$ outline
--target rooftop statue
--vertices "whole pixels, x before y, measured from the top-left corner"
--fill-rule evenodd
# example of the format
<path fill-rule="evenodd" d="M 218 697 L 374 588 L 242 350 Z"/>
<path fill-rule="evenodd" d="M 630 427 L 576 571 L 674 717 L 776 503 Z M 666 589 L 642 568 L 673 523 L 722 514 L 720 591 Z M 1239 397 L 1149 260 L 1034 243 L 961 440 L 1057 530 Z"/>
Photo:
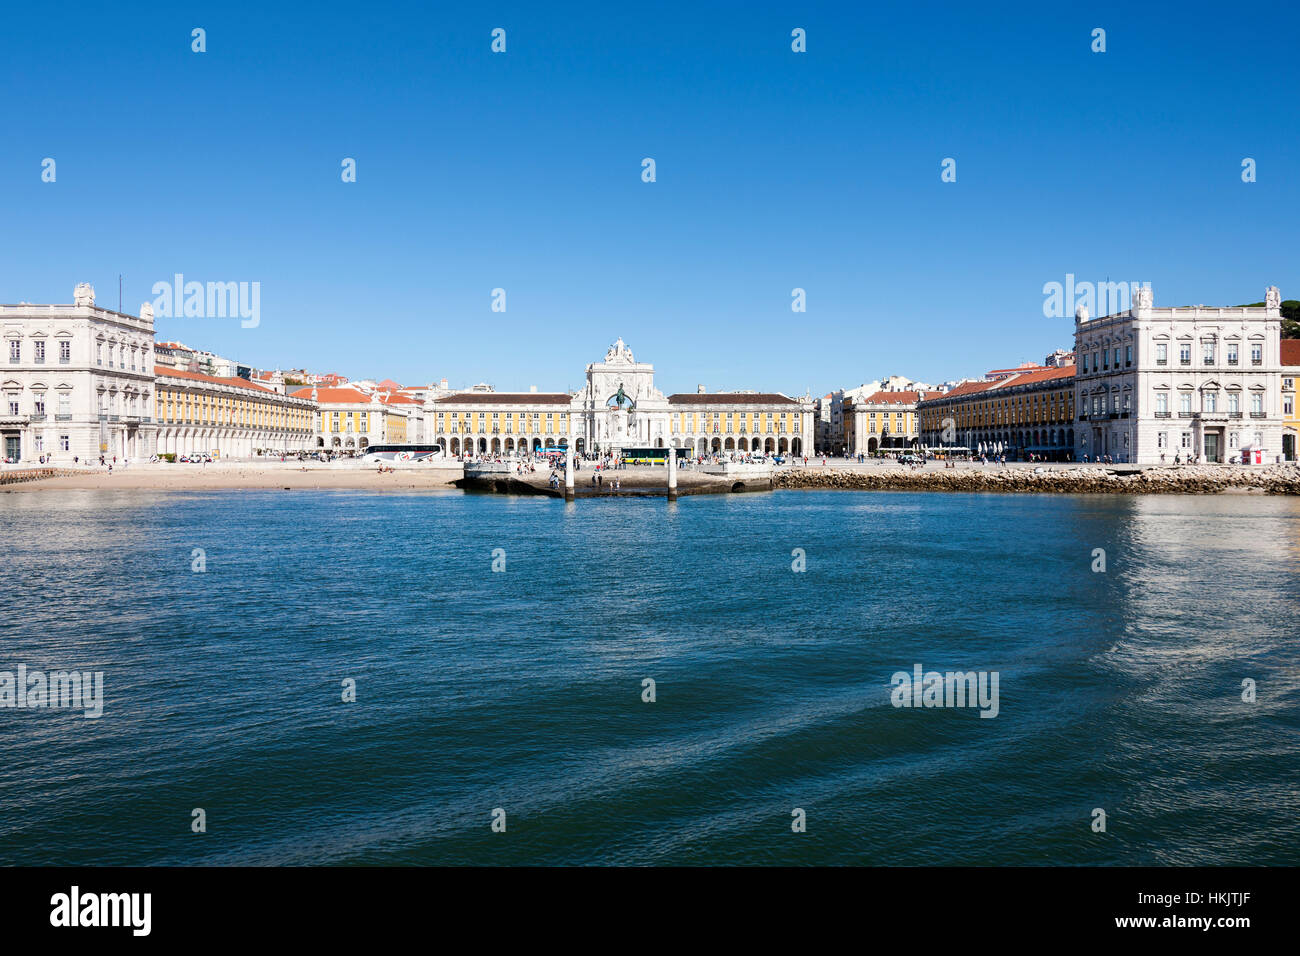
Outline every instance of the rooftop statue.
<path fill-rule="evenodd" d="M 616 342 L 607 352 L 605 362 L 620 362 L 631 363 L 634 361 L 632 353 L 620 337 Z"/>

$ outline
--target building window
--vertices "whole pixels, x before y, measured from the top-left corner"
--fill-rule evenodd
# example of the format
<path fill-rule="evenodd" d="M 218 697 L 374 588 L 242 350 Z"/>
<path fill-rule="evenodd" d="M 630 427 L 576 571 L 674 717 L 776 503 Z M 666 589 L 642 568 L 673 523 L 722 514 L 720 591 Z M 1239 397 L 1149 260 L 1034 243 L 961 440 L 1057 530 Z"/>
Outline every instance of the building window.
<path fill-rule="evenodd" d="M 46 355 L 45 348 L 45 342 L 41 340 L 34 341 L 34 361 L 38 364 L 44 364 Z"/>
<path fill-rule="evenodd" d="M 59 446 L 61 451 L 65 452 L 70 451 L 70 436 L 66 434 L 59 435 Z"/>
<path fill-rule="evenodd" d="M 1192 433 L 1187 431 L 1181 432 L 1181 448 L 1185 450 L 1190 449 L 1192 441 Z"/>
<path fill-rule="evenodd" d="M 1253 366 L 1257 366 L 1262 364 L 1262 345 L 1260 344 L 1256 343 L 1251 345 L 1251 361 Z"/>
<path fill-rule="evenodd" d="M 1208 366 L 1214 364 L 1215 356 L 1215 346 L 1213 342 L 1203 342 L 1203 364 Z"/>
<path fill-rule="evenodd" d="M 1228 412 L 1231 414 L 1240 414 L 1240 395 L 1234 392 L 1230 392 L 1228 396 Z"/>
<path fill-rule="evenodd" d="M 1263 404 L 1263 395 L 1259 393 L 1254 393 L 1251 397 L 1251 411 L 1252 415 L 1262 415 L 1264 411 Z"/>
<path fill-rule="evenodd" d="M 1156 401 L 1155 410 L 1157 415 L 1164 416 L 1168 414 L 1168 394 L 1161 392 L 1156 395 Z"/>
<path fill-rule="evenodd" d="M 1234 366 L 1238 364 L 1238 345 L 1235 343 L 1231 343 L 1227 345 L 1227 365 Z"/>
<path fill-rule="evenodd" d="M 60 364 L 68 364 L 70 361 L 70 342 L 65 340 L 59 342 L 59 360 Z"/>
<path fill-rule="evenodd" d="M 1167 448 L 1167 432 L 1157 432 L 1157 445 L 1158 449 L 1163 449 Z"/>
<path fill-rule="evenodd" d="M 1217 402 L 1218 392 L 1213 390 L 1204 392 L 1203 399 L 1203 403 L 1204 411 L 1212 413 L 1217 411 Z"/>
<path fill-rule="evenodd" d="M 1125 351 L 1125 367 L 1131 367 L 1133 356 L 1133 349 L 1132 345 L 1127 345 Z"/>
<path fill-rule="evenodd" d="M 1181 343 L 1179 347 L 1179 357 L 1180 365 L 1187 366 L 1191 364 L 1191 347 L 1190 343 Z"/>
<path fill-rule="evenodd" d="M 9 342 L 9 360 L 10 364 L 18 364 L 21 360 L 21 344 L 19 339 L 11 339 Z"/>
<path fill-rule="evenodd" d="M 1166 343 L 1158 343 L 1156 346 L 1156 364 L 1159 366 L 1167 365 L 1168 348 Z"/>
<path fill-rule="evenodd" d="M 1184 392 L 1179 395 L 1180 403 L 1179 414 L 1190 414 L 1192 410 L 1192 397 L 1190 392 Z"/>

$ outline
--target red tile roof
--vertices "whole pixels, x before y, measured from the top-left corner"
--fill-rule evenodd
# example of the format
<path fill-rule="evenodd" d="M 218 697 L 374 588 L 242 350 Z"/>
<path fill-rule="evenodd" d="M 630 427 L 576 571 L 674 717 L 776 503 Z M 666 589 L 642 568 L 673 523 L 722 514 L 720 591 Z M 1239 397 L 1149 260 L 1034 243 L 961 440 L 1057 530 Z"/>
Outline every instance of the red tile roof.
<path fill-rule="evenodd" d="M 1050 367 L 1022 373 L 995 383 L 999 388 L 1013 387 L 1058 379 L 1073 378 L 1077 369 L 1073 366 L 1063 366 L 1054 368 Z"/>
<path fill-rule="evenodd" d="M 239 388 L 261 393 L 276 393 L 274 389 L 270 389 L 244 379 L 236 377 L 220 377 L 162 366 L 155 365 L 154 372 L 156 377 L 160 376 L 182 378 L 187 380 Z"/>
<path fill-rule="evenodd" d="M 572 397 L 566 393 L 509 393 L 487 392 L 467 392 L 447 396 L 436 401 L 441 404 L 490 404 L 513 405 L 569 405 Z"/>
<path fill-rule="evenodd" d="M 862 404 L 915 404 L 920 401 L 940 396 L 939 391 L 878 391 L 862 400 Z"/>
<path fill-rule="evenodd" d="M 370 397 L 357 390 L 348 388 L 339 388 L 319 387 L 315 389 L 317 404 L 369 404 Z M 291 392 L 292 397 L 312 399 L 313 387 L 307 387 Z"/>
<path fill-rule="evenodd" d="M 1281 364 L 1285 366 L 1300 366 L 1300 339 L 1284 339 L 1280 341 L 1281 349 Z"/>
<path fill-rule="evenodd" d="M 680 393 L 669 395 L 667 400 L 671 404 L 696 405 L 705 404 L 731 405 L 740 404 L 789 404 L 794 405 L 799 404 L 796 400 L 777 393 L 716 393 Z"/>

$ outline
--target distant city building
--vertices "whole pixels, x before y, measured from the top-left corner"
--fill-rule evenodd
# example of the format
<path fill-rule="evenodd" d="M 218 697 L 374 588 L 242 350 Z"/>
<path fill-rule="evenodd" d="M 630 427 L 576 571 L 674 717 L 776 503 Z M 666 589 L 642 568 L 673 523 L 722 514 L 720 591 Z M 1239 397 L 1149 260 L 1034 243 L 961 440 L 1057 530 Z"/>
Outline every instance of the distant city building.
<path fill-rule="evenodd" d="M 1062 349 L 1056 349 L 1046 357 L 1043 364 L 1046 367 L 1057 368 L 1074 364 L 1074 352 Z"/>
<path fill-rule="evenodd" d="M 7 362 L 0 384 L 0 446 L 6 459 L 32 461 L 48 454 L 56 463 L 97 457 L 138 458 L 153 454 L 156 432 L 152 413 L 154 328 L 152 306 L 144 304 L 138 317 L 95 306 L 94 290 L 88 283 L 77 284 L 72 305 L 1 305 L 0 320 Z"/>
<path fill-rule="evenodd" d="M 1090 320 L 1082 308 L 1075 321 L 1075 353 L 1079 357 L 1077 455 L 1112 456 L 1115 460 L 1151 464 L 1178 457 L 1218 463 L 1240 455 L 1269 462 L 1282 455 L 1283 419 L 1278 383 L 1282 373 L 1280 350 L 1280 293 L 1276 287 L 1267 288 L 1264 307 L 1208 307 L 1154 308 L 1151 288 L 1137 288 L 1130 310 Z"/>

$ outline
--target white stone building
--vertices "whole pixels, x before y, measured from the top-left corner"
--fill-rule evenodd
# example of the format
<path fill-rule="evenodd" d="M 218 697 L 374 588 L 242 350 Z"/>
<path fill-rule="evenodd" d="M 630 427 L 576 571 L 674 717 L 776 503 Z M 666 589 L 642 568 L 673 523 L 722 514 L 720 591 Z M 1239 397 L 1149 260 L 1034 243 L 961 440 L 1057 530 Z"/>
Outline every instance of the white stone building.
<path fill-rule="evenodd" d="M 1283 420 L 1280 405 L 1280 293 L 1276 287 L 1268 288 L 1264 307 L 1213 308 L 1209 307 L 1155 308 L 1150 288 L 1137 289 L 1130 310 L 1090 320 L 1082 307 L 1076 316 L 1075 338 L 1077 406 L 1076 458 L 1110 455 L 1115 461 L 1154 464 L 1175 459 L 1221 462 L 1248 452 L 1269 463 L 1282 453 Z"/>
<path fill-rule="evenodd" d="M 57 464 L 98 457 L 139 458 L 154 454 L 157 430 L 153 419 L 154 362 L 153 357 L 154 327 L 152 306 L 144 304 L 138 317 L 95 306 L 93 287 L 83 282 L 76 286 L 72 305 L 0 305 L 0 330 L 6 362 L 0 381 L 0 441 L 4 457 L 31 462 L 46 454 Z"/>

